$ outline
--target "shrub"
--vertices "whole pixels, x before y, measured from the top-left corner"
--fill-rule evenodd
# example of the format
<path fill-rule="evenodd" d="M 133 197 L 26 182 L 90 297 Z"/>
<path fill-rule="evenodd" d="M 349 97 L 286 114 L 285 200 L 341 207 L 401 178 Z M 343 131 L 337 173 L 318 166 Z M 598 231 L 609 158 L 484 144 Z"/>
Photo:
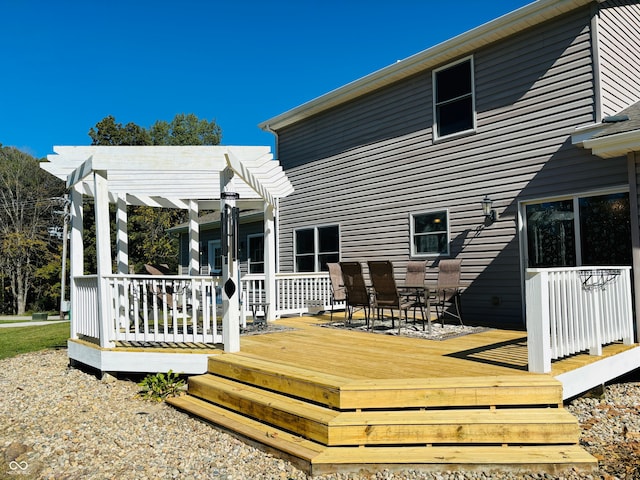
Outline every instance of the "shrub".
<path fill-rule="evenodd" d="M 147 375 L 138 385 L 143 389 L 138 395 L 142 398 L 157 401 L 162 401 L 169 397 L 175 397 L 179 396 L 183 393 L 186 383 L 181 377 L 170 370 L 166 374 L 160 373 Z"/>

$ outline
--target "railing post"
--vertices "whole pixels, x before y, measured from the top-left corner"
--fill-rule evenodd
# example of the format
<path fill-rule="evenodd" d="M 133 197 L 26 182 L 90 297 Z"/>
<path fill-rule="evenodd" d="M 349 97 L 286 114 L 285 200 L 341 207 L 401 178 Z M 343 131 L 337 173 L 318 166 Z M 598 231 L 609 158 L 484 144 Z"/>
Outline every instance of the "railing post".
<path fill-rule="evenodd" d="M 539 373 L 549 373 L 551 369 L 550 319 L 549 314 L 549 287 L 548 272 L 528 270 L 526 281 L 526 315 L 528 358 L 528 368 L 530 372 Z"/>

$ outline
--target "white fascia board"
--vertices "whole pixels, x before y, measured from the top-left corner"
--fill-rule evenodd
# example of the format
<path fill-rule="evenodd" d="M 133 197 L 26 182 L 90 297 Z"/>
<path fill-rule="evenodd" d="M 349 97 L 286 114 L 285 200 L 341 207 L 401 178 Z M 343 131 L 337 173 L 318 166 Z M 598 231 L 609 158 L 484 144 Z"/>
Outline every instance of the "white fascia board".
<path fill-rule="evenodd" d="M 591 150 L 593 154 L 603 158 L 611 158 L 623 156 L 630 152 L 640 151 L 640 130 L 633 130 L 635 131 L 626 132 L 593 139 L 583 140 L 582 145 L 583 147 Z"/>
<path fill-rule="evenodd" d="M 233 152 L 227 152 L 225 156 L 227 165 L 248 185 L 262 198 L 271 205 L 275 204 L 274 198 L 266 187 L 253 174 L 235 155 Z"/>
<path fill-rule="evenodd" d="M 472 53 L 482 47 L 500 40 L 538 24 L 591 3 L 596 0 L 539 0 L 534 2 L 446 41 L 347 84 L 257 125 L 261 130 L 274 132 L 281 128 L 318 113 L 361 96 L 419 72 L 439 66 Z"/>

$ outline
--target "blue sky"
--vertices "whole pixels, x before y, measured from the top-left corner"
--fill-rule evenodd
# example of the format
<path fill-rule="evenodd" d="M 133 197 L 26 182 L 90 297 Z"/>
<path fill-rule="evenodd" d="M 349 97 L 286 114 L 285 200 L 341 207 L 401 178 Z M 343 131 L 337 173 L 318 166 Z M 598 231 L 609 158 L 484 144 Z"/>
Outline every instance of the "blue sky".
<path fill-rule="evenodd" d="M 78 0 L 0 0 L 0 144 L 17 147 L 39 158 L 53 152 L 53 145 L 90 145 L 88 130 L 107 115 L 113 115 L 119 123 L 133 122 L 146 128 L 158 120 L 170 121 L 178 113 L 195 113 L 200 119 L 214 120 L 222 127 L 224 145 L 274 145 L 274 136 L 259 129 L 257 124 L 352 81 L 523 6 L 532 0 L 462 0 L 446 2 L 439 0 L 290 0 L 252 1 Z"/>

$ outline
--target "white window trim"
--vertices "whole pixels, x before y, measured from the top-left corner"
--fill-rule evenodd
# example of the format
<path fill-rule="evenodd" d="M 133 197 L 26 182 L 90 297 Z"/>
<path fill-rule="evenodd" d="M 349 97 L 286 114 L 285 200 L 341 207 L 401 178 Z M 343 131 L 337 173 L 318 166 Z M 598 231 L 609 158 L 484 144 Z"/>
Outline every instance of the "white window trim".
<path fill-rule="evenodd" d="M 318 230 L 325 227 L 338 227 L 338 258 L 341 259 L 341 252 L 342 248 L 341 243 L 341 228 L 340 224 L 334 223 L 327 223 L 329 224 L 324 224 L 297 228 L 293 230 L 293 262 L 294 272 L 298 272 L 297 263 L 297 237 L 296 233 L 301 230 L 309 230 L 313 229 L 314 233 L 314 250 L 313 254 L 314 258 L 314 272 L 319 272 L 319 258 L 320 252 L 318 251 L 319 241 L 319 234 Z"/>
<path fill-rule="evenodd" d="M 425 258 L 450 257 L 450 247 L 451 243 L 450 228 L 451 221 L 450 212 L 448 208 L 442 209 L 434 209 L 409 213 L 410 235 L 410 253 L 412 258 Z M 447 217 L 446 234 L 446 242 L 447 248 L 446 253 L 420 253 L 416 252 L 414 240 L 415 231 L 414 222 L 414 217 L 420 215 L 437 213 L 440 212 L 445 212 Z"/>
<path fill-rule="evenodd" d="M 477 131 L 477 115 L 476 104 L 475 81 L 475 68 L 473 55 L 472 55 L 433 70 L 432 73 L 432 92 L 433 126 L 433 135 L 434 141 L 454 138 L 467 135 Z M 437 74 L 439 72 L 447 69 L 470 60 L 471 82 L 471 97 L 473 109 L 472 118 L 473 128 L 442 136 L 438 135 L 439 126 L 438 123 L 436 98 Z"/>

